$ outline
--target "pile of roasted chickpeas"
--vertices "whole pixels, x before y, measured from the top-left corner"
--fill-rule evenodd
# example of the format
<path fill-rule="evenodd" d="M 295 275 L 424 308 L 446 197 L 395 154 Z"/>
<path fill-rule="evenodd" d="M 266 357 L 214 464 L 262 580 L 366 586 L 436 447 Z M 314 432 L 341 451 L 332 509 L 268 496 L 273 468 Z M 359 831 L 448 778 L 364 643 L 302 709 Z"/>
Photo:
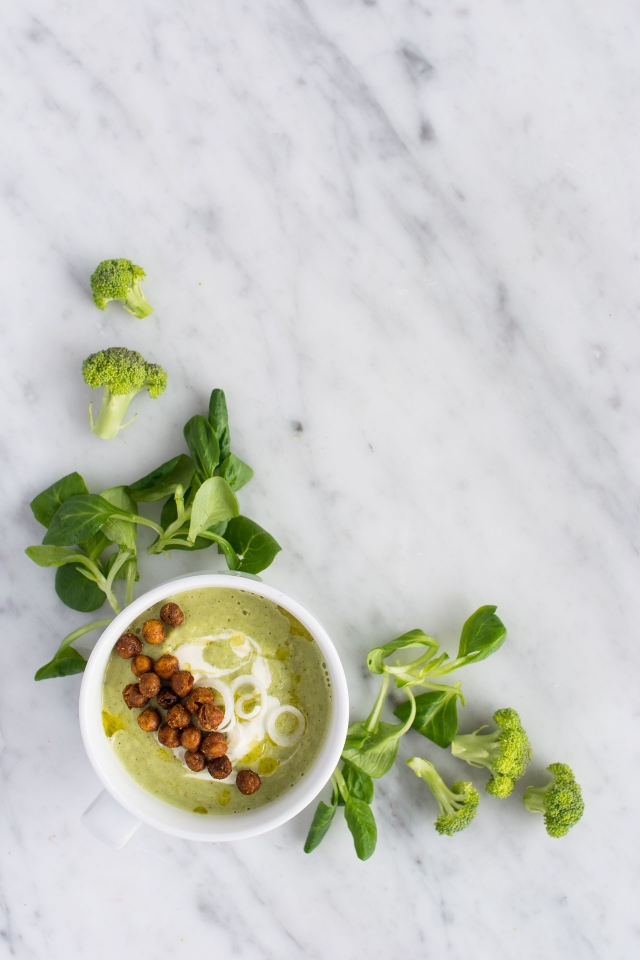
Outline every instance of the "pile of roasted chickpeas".
<path fill-rule="evenodd" d="M 127 685 L 123 691 L 123 698 L 129 709 L 143 708 L 137 719 L 138 724 L 142 730 L 152 733 L 157 732 L 159 743 L 168 748 L 185 747 L 184 761 L 192 772 L 200 772 L 206 767 L 211 776 L 218 780 L 226 779 L 232 773 L 232 764 L 227 755 L 227 744 L 225 735 L 217 730 L 224 718 L 224 711 L 214 703 L 214 693 L 207 687 L 194 687 L 194 677 L 189 671 L 181 670 L 177 657 L 165 653 L 156 660 L 142 653 L 142 642 L 135 634 L 127 633 L 119 637 L 114 650 L 121 658 L 131 660 L 131 668 L 138 681 Z M 170 602 L 161 607 L 159 619 L 147 620 L 142 627 L 142 637 L 147 644 L 157 646 L 165 641 L 165 626 L 176 627 L 184 623 L 184 613 L 177 604 Z M 244 769 L 237 773 L 236 785 L 242 794 L 249 795 L 257 792 L 261 783 L 259 775 L 252 770 Z M 155 698 L 157 707 L 147 706 Z M 166 711 L 164 721 L 159 708 Z"/>

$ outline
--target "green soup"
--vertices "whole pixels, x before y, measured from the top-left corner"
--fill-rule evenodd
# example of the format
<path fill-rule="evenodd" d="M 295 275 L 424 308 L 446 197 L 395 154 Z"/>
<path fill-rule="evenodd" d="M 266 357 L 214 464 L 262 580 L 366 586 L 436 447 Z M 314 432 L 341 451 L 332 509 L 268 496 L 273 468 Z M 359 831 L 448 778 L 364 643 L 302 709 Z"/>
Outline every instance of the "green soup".
<path fill-rule="evenodd" d="M 194 673 L 195 685 L 213 688 L 217 704 L 224 708 L 224 694 L 234 707 L 232 726 L 224 730 L 233 771 L 228 780 L 215 781 L 206 770 L 194 775 L 183 761 L 184 750 L 164 748 L 155 734 L 142 731 L 137 723 L 138 709 L 128 710 L 121 693 L 126 685 L 136 681 L 130 662 L 112 653 L 105 672 L 103 691 L 103 726 L 115 752 L 130 776 L 149 792 L 167 803 L 201 814 L 231 814 L 260 807 L 287 792 L 306 774 L 318 755 L 330 724 L 332 704 L 330 681 L 320 648 L 306 629 L 289 612 L 264 598 L 239 589 L 211 587 L 182 593 L 166 598 L 179 604 L 185 616 L 183 625 L 166 629 L 166 640 L 160 645 L 143 644 L 142 652 L 155 660 L 165 652 L 176 655 L 182 668 Z M 242 795 L 234 783 L 237 772 L 248 768 L 260 774 L 261 788 L 251 795 Z M 128 631 L 140 636 L 143 622 L 159 618 L 160 603 L 134 620 Z M 235 685 L 241 677 L 252 678 Z M 221 728 L 227 724 L 228 710 Z M 148 706 L 157 706 L 154 698 Z"/>

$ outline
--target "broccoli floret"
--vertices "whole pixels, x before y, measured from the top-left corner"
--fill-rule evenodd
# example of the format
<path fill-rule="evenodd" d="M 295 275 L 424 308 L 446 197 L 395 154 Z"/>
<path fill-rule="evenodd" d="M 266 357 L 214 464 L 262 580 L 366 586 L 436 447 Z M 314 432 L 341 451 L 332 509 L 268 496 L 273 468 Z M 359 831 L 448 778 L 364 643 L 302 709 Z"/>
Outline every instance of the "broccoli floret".
<path fill-rule="evenodd" d="M 584 805 L 581 788 L 576 781 L 572 770 L 567 764 L 553 763 L 546 768 L 553 776 L 552 781 L 543 787 L 528 786 L 524 793 L 524 804 L 531 812 L 543 814 L 546 829 L 549 836 L 555 838 L 563 837 L 581 818 L 584 812 Z"/>
<path fill-rule="evenodd" d="M 122 301 L 124 308 L 131 314 L 139 318 L 143 318 L 149 315 L 153 309 L 146 300 L 140 285 L 140 280 L 146 276 L 145 271 L 128 260 L 122 259 L 112 259 L 101 262 L 93 273 L 90 280 L 94 301 L 98 308 L 104 310 L 109 301 L 116 300 Z"/>
<path fill-rule="evenodd" d="M 441 811 L 435 822 L 435 828 L 438 834 L 451 836 L 467 827 L 475 817 L 478 811 L 480 795 L 471 782 L 456 781 L 450 790 L 446 785 L 431 762 L 415 756 L 406 762 L 413 772 L 424 780 L 438 803 Z"/>
<path fill-rule="evenodd" d="M 470 734 L 456 736 L 451 745 L 452 754 L 473 766 L 484 766 L 493 774 L 486 785 L 486 792 L 498 798 L 508 797 L 513 791 L 516 781 L 522 777 L 532 756 L 532 751 L 529 740 L 516 711 L 510 708 L 496 710 L 492 718 L 499 729 L 490 734 L 479 735 L 481 728 Z"/>
<path fill-rule="evenodd" d="M 84 380 L 92 388 L 104 387 L 104 391 L 100 413 L 94 422 L 92 415 L 92 404 L 89 408 L 92 432 L 104 439 L 113 439 L 123 426 L 122 422 L 130 401 L 137 393 L 146 388 L 152 398 L 158 397 L 165 389 L 167 382 L 167 374 L 159 365 L 146 362 L 139 353 L 123 348 L 112 347 L 91 355 L 84 361 L 82 369 Z"/>

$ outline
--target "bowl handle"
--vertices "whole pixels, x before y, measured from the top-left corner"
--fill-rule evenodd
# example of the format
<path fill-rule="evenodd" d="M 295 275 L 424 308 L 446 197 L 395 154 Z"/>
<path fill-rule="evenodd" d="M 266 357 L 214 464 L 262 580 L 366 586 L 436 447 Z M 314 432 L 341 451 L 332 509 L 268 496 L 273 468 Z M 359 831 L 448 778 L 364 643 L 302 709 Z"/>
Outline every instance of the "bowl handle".
<path fill-rule="evenodd" d="M 125 845 L 140 825 L 141 821 L 122 807 L 111 795 L 108 791 L 103 790 L 85 811 L 81 819 L 83 824 L 94 836 L 113 849 L 120 849 Z"/>

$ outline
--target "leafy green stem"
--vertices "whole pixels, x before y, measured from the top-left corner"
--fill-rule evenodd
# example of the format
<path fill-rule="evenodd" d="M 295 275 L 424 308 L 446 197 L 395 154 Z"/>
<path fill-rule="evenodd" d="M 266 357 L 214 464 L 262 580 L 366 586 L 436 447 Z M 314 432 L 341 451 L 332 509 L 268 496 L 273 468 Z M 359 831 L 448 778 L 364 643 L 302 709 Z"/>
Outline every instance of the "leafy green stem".
<path fill-rule="evenodd" d="M 175 534 L 188 534 L 188 528 L 183 530 L 191 515 L 191 506 L 185 508 L 184 502 L 185 492 L 183 486 L 178 484 L 174 492 L 174 498 L 177 516 L 165 529 L 159 528 L 158 540 L 148 547 L 148 554 L 160 554 L 171 546 L 180 546 L 189 549 L 194 545 L 186 539 L 176 538 Z"/>
<path fill-rule="evenodd" d="M 125 583 L 126 587 L 125 592 L 125 605 L 127 606 L 132 602 L 137 571 L 137 562 L 135 558 L 130 558 L 127 562 L 125 574 Z"/>
<path fill-rule="evenodd" d="M 350 795 L 343 775 L 340 769 L 337 766 L 331 778 L 334 785 L 334 793 L 336 788 L 345 803 L 349 800 Z"/>
<path fill-rule="evenodd" d="M 179 546 L 187 549 L 192 548 L 193 544 L 186 539 L 177 538 L 167 540 L 163 540 L 161 548 L 149 552 L 160 553 L 173 546 Z"/>
<path fill-rule="evenodd" d="M 106 626 L 111 623 L 111 619 L 104 619 L 88 623 L 67 635 L 62 641 L 53 659 L 38 670 L 35 675 L 34 680 L 40 680 L 70 675 L 84 671 L 86 660 L 70 645 L 84 635 L 95 630 Z"/>
<path fill-rule="evenodd" d="M 102 572 L 93 561 L 86 562 L 89 558 L 84 558 L 79 554 L 79 562 L 84 564 L 85 570 L 80 565 L 78 568 L 80 573 L 88 579 L 96 583 L 99 588 L 104 592 L 108 602 L 117 615 L 121 612 L 119 605 L 112 588 L 113 580 L 110 572 L 109 577 L 105 577 Z"/>
<path fill-rule="evenodd" d="M 416 715 L 416 700 L 410 688 L 406 688 L 406 693 L 411 705 L 409 716 L 403 727 L 394 735 L 394 739 L 398 740 L 409 730 L 412 725 Z"/>
<path fill-rule="evenodd" d="M 130 517 L 131 521 L 139 524 L 147 526 L 154 530 L 159 536 L 163 536 L 165 531 L 163 529 L 160 525 L 149 519 L 136 514 L 131 514 Z"/>
<path fill-rule="evenodd" d="M 366 722 L 366 731 L 369 733 L 375 733 L 377 730 L 382 710 L 388 691 L 390 675 L 385 671 L 382 681 L 380 689 L 372 710 Z"/>
<path fill-rule="evenodd" d="M 462 705 L 465 706 L 465 700 L 461 690 L 462 682 L 458 681 L 454 684 L 444 684 L 434 683 L 424 680 L 412 684 L 412 686 L 419 686 L 431 691 L 441 691 L 447 693 L 455 693 L 460 699 Z"/>

